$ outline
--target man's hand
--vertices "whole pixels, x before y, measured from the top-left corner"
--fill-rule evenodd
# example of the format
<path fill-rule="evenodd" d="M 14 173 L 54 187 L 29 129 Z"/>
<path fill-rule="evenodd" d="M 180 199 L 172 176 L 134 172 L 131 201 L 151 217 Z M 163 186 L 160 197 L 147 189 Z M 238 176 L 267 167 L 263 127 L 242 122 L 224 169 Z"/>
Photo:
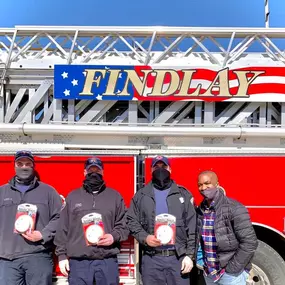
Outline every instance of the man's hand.
<path fill-rule="evenodd" d="M 151 247 L 157 247 L 162 245 L 160 241 L 161 240 L 159 240 L 153 235 L 148 235 L 146 239 L 146 243 Z"/>
<path fill-rule="evenodd" d="M 62 274 L 67 277 L 68 276 L 68 272 L 70 271 L 69 265 L 69 261 L 68 259 L 64 259 L 64 260 L 59 261 L 59 267 Z"/>
<path fill-rule="evenodd" d="M 104 235 L 100 238 L 98 243 L 96 244 L 99 246 L 109 246 L 113 244 L 114 243 L 114 239 L 112 235 L 110 234 L 106 234 Z"/>
<path fill-rule="evenodd" d="M 182 261 L 182 265 L 181 268 L 182 274 L 184 274 L 188 273 L 192 270 L 193 266 L 193 262 L 190 257 L 187 256 L 186 255 Z"/>
<path fill-rule="evenodd" d="M 37 242 L 41 240 L 43 239 L 41 238 L 43 238 L 41 233 L 38 231 L 34 231 L 30 232 L 26 232 L 25 234 L 22 234 L 23 237 L 28 240 L 33 242 Z"/>

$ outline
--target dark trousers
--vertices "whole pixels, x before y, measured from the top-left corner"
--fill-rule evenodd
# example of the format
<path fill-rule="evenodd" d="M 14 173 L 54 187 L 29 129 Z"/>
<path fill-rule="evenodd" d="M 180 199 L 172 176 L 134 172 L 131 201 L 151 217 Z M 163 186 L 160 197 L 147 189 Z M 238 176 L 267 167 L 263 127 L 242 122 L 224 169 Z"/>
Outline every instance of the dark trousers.
<path fill-rule="evenodd" d="M 19 258 L 11 261 L 9 260 L 0 260 L 0 284 L 3 285 L 52 285 L 53 262 L 51 257 L 48 255 L 35 255 L 37 254 Z"/>
<path fill-rule="evenodd" d="M 70 285 L 93 285 L 95 280 L 97 285 L 119 285 L 119 274 L 117 258 L 108 258 L 103 260 L 82 260 L 70 259 L 69 263 L 70 267 L 69 277 L 68 280 Z"/>
<path fill-rule="evenodd" d="M 142 260 L 142 280 L 144 285 L 189 285 L 190 283 L 189 274 L 181 275 L 181 267 L 183 258 L 178 259 L 176 256 L 162 256 L 154 255 L 156 256 L 143 255 Z"/>

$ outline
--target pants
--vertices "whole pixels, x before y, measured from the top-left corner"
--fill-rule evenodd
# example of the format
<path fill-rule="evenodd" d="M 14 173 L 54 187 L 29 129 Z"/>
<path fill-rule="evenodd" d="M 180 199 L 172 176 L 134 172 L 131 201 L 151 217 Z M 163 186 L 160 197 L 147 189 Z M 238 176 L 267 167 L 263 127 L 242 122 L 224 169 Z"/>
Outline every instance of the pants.
<path fill-rule="evenodd" d="M 3 285 L 52 285 L 53 262 L 51 256 L 47 255 L 35 255 L 37 254 L 19 258 L 11 261 L 9 260 L 0 260 L 0 284 Z"/>
<path fill-rule="evenodd" d="M 161 256 L 155 256 L 143 255 L 142 260 L 142 278 L 143 284 L 150 285 L 189 285 L 190 283 L 189 274 L 184 275 L 186 276 L 181 275 L 182 258 L 179 259 L 175 256 L 167 256 L 169 257 Z"/>
<path fill-rule="evenodd" d="M 231 275 L 226 273 L 223 275 L 219 281 L 215 282 L 210 278 L 209 277 L 205 277 L 205 281 L 207 285 L 246 285 L 246 281 L 249 275 L 249 274 L 245 271 L 238 275 Z"/>
<path fill-rule="evenodd" d="M 97 285 L 119 285 L 119 274 L 117 258 L 108 258 L 103 260 L 84 260 L 70 259 L 69 263 L 70 267 L 69 277 L 68 280 L 70 285 L 93 285 L 95 280 Z"/>

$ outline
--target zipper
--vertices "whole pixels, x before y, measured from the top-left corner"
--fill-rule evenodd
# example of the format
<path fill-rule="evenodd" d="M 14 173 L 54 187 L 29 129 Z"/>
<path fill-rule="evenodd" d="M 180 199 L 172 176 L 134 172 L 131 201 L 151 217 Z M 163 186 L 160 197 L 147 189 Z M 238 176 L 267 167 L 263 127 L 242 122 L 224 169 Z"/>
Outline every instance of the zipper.
<path fill-rule="evenodd" d="M 13 190 L 19 192 L 21 196 L 20 203 L 20 204 L 25 203 L 26 203 L 24 198 L 27 192 L 31 191 L 35 188 L 30 188 L 24 192 L 24 193 L 17 189 L 16 187 L 12 186 L 12 189 L 15 189 Z"/>
<path fill-rule="evenodd" d="M 151 230 L 151 234 L 154 234 L 155 223 L 156 213 L 156 202 L 154 197 L 151 197 L 151 200 L 152 198 L 154 204 L 154 208 L 152 213 L 153 219 L 152 217 L 153 223 L 151 226 L 152 226 Z"/>
<path fill-rule="evenodd" d="M 95 197 L 95 195 L 96 194 L 92 193 L 93 199 L 93 203 L 92 208 L 95 208 L 96 204 Z"/>
<path fill-rule="evenodd" d="M 24 198 L 26 193 L 28 190 L 24 192 L 24 193 L 18 190 L 15 191 L 21 192 L 20 193 L 21 197 L 20 204 L 25 203 L 26 203 Z"/>

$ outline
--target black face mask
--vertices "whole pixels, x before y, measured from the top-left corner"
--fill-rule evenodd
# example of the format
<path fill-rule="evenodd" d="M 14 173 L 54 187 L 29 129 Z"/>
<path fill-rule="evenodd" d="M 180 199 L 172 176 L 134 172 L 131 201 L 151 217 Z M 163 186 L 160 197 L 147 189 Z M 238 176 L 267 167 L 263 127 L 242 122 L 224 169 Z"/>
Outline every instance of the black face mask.
<path fill-rule="evenodd" d="M 170 173 L 167 169 L 163 168 L 158 168 L 152 172 L 152 181 L 153 185 L 156 189 L 163 190 L 170 188 L 172 181 L 170 178 Z"/>
<path fill-rule="evenodd" d="M 86 176 L 84 181 L 83 182 L 83 187 L 86 191 L 90 193 L 102 191 L 106 188 L 105 183 L 101 174 L 97 173 L 88 173 Z"/>
<path fill-rule="evenodd" d="M 32 168 L 24 168 L 16 167 L 15 169 L 16 175 L 16 179 L 17 183 L 22 184 L 28 185 L 33 181 L 35 176 L 34 169 Z"/>

